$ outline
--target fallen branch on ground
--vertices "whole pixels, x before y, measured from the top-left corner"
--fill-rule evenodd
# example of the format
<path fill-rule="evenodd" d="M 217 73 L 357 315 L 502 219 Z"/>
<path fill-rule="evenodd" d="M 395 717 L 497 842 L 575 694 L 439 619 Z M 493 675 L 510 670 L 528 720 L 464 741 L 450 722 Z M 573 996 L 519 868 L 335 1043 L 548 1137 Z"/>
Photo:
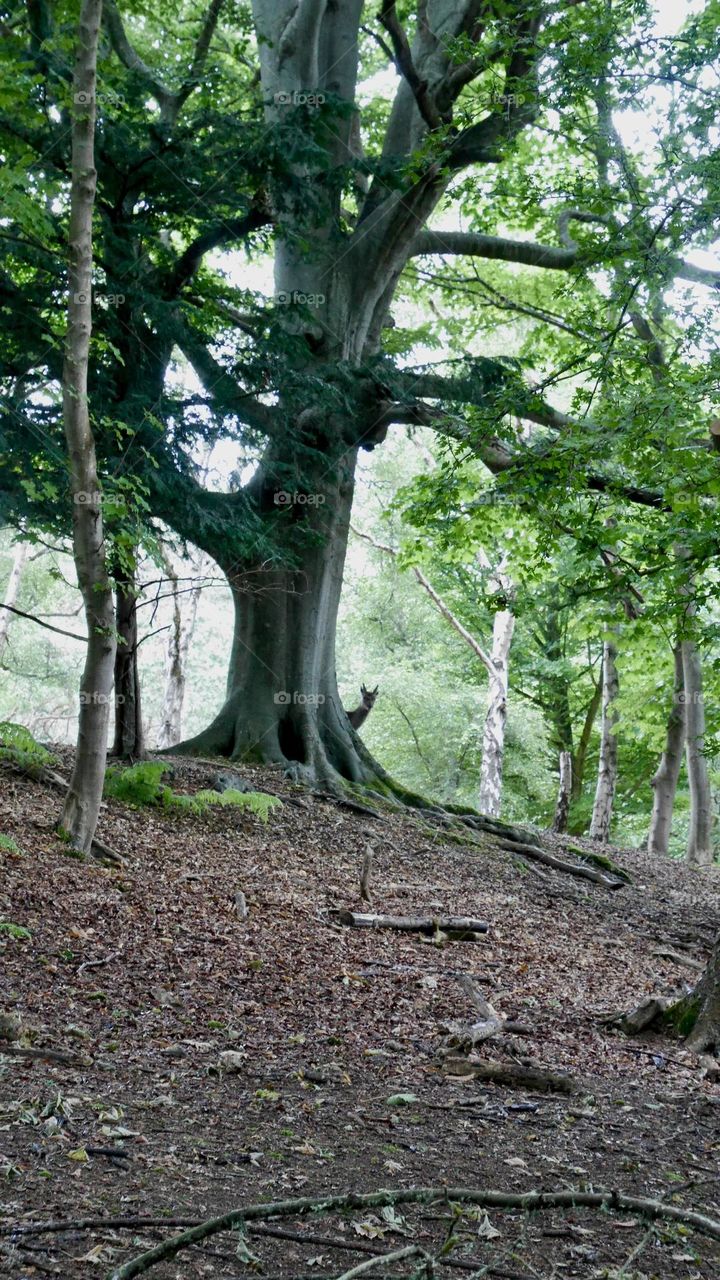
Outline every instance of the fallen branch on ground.
<path fill-rule="evenodd" d="M 290 1200 L 250 1205 L 207 1220 L 133 1258 L 113 1270 L 107 1280 L 129 1280 L 148 1271 L 158 1263 L 170 1260 L 186 1249 L 224 1231 L 235 1230 L 252 1221 L 301 1216 L 307 1214 L 329 1214 L 344 1210 L 365 1210 L 389 1206 L 456 1202 L 473 1204 L 485 1208 L 506 1208 L 528 1213 L 549 1209 L 584 1207 L 637 1215 L 652 1221 L 665 1219 L 689 1227 L 714 1240 L 720 1241 L 720 1221 L 698 1212 L 617 1191 L 595 1191 L 565 1190 L 554 1192 L 507 1193 L 499 1191 L 449 1187 L 427 1187 L 381 1191 L 367 1194 L 347 1194 L 322 1198 L 306 1197 Z"/>
<path fill-rule="evenodd" d="M 446 1058 L 443 1064 L 443 1069 L 447 1074 L 468 1075 L 492 1083 L 542 1092 L 556 1092 L 568 1094 L 575 1092 L 577 1086 L 573 1078 L 565 1074 L 553 1072 L 545 1068 L 515 1064 L 506 1065 L 493 1062 L 484 1063 L 471 1061 L 465 1058 Z"/>
<path fill-rule="evenodd" d="M 578 863 L 565 862 L 537 846 L 500 839 L 498 843 L 501 848 L 546 865 L 556 870 L 588 880 L 610 890 L 617 890 L 624 887 L 624 880 L 611 878 L 605 875 L 591 867 Z"/>
<path fill-rule="evenodd" d="M 70 1051 L 55 1050 L 48 1048 L 26 1047 L 10 1043 L 3 1043 L 0 1047 L 0 1054 L 32 1060 L 45 1060 L 69 1065 L 88 1066 L 89 1059 L 81 1057 Z"/>
<path fill-rule="evenodd" d="M 417 932 L 431 936 L 440 932 L 456 940 L 461 940 L 467 935 L 486 934 L 490 928 L 487 923 L 467 917 L 398 917 L 355 912 L 348 910 L 338 910 L 330 913 L 339 924 L 357 928 L 386 929 L 408 932 Z"/>

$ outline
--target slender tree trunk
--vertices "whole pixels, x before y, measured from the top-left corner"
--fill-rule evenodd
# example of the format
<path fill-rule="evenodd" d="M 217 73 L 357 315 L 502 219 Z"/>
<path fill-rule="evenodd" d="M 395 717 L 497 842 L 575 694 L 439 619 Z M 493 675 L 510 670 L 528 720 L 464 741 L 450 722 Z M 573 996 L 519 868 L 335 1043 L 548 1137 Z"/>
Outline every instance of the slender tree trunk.
<path fill-rule="evenodd" d="M 677 644 L 673 650 L 674 660 L 674 681 L 672 705 L 667 724 L 665 745 L 658 767 L 651 784 L 654 792 L 652 813 L 647 845 L 649 853 L 664 855 L 668 853 L 674 803 L 682 762 L 686 730 L 685 721 L 684 677 L 682 647 Z"/>
<path fill-rule="evenodd" d="M 69 253 L 69 291 L 68 322 L 63 373 L 63 417 L 70 467 L 73 504 L 73 549 L 79 585 L 84 601 L 88 632 L 87 655 L 81 686 L 78 736 L 74 767 L 60 824 L 73 848 L 87 853 L 93 841 L 103 790 L 115 649 L 113 598 L 105 560 L 105 546 L 94 437 L 89 419 L 87 384 L 91 325 L 92 255 L 92 219 L 96 183 L 94 139 L 97 50 L 102 5 L 101 0 L 82 0 L 72 89 L 73 103 Z"/>
<path fill-rule="evenodd" d="M 572 754 L 568 751 L 560 752 L 559 761 L 559 787 L 552 829 L 556 834 L 567 832 L 569 812 L 572 790 Z"/>
<path fill-rule="evenodd" d="M 138 637 L 137 616 L 137 589 L 133 574 L 123 567 L 117 566 L 114 574 L 116 586 L 115 599 L 115 613 L 117 640 L 114 671 L 115 703 L 115 727 L 112 754 L 124 760 L 140 760 L 146 755 L 145 751 L 141 704 L 141 696 L 137 652 Z"/>
<path fill-rule="evenodd" d="M 597 784 L 590 829 L 590 838 L 605 843 L 609 841 L 617 776 L 617 738 L 616 734 L 618 715 L 615 705 L 619 690 L 619 682 L 616 664 L 617 648 L 612 640 L 607 639 L 603 646 L 602 722 L 600 753 Z"/>
<path fill-rule="evenodd" d="M 187 659 L 195 629 L 205 567 L 209 559 L 202 554 L 193 569 L 199 578 L 198 584 L 185 594 L 185 616 L 182 607 L 177 573 L 168 555 L 163 560 L 165 571 L 170 581 L 173 601 L 173 617 L 166 644 L 164 697 L 157 743 L 159 749 L 167 749 L 182 741 L 182 717 L 185 694 Z"/>
<path fill-rule="evenodd" d="M 712 831 L 713 825 L 712 795 L 705 752 L 705 718 L 701 660 L 695 641 L 685 640 L 681 645 L 684 680 L 684 694 L 686 729 L 686 759 L 691 806 L 687 851 L 687 863 L 692 866 L 704 866 L 713 863 Z"/>
<path fill-rule="evenodd" d="M 580 737 L 577 748 L 573 756 L 572 767 L 572 785 L 571 800 L 579 799 L 582 793 L 588 751 L 597 714 L 601 704 L 602 694 L 602 680 L 599 680 L 594 689 L 593 694 L 587 708 Z"/>
<path fill-rule="evenodd" d="M 489 816 L 499 816 L 501 810 L 502 778 L 503 771 L 509 673 L 509 656 L 515 622 L 514 614 L 509 610 L 500 610 L 494 614 L 491 665 L 489 670 L 488 701 L 482 741 L 482 754 L 478 803 L 479 809 Z"/>
<path fill-rule="evenodd" d="M 2 661 L 8 641 L 9 627 L 13 617 L 10 607 L 14 607 L 17 601 L 22 574 L 29 551 L 29 547 L 27 543 L 20 542 L 16 544 L 10 575 L 3 600 L 3 606 L 0 610 L 0 663 Z"/>

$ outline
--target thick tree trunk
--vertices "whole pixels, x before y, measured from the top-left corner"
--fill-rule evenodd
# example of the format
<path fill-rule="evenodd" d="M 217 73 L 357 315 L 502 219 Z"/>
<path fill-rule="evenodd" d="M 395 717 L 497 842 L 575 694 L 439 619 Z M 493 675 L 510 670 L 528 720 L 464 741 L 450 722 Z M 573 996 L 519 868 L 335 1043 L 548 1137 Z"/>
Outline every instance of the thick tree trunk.
<path fill-rule="evenodd" d="M 602 725 L 598 776 L 589 837 L 604 843 L 609 841 L 617 776 L 617 740 L 616 731 L 618 716 L 615 704 L 620 689 L 616 664 L 617 650 L 612 640 L 608 639 L 603 644 Z"/>
<path fill-rule="evenodd" d="M 367 757 L 340 701 L 335 674 L 335 634 L 351 508 L 356 457 L 354 451 L 316 476 L 313 503 L 283 503 L 289 539 L 303 542 L 302 570 L 261 567 L 239 572 L 226 567 L 235 605 L 235 628 L 225 703 L 210 727 L 179 747 L 182 752 L 225 756 L 281 764 L 298 776 L 333 786 L 339 777 L 361 783 L 371 776 Z"/>
<path fill-rule="evenodd" d="M 3 599 L 3 607 L 0 607 L 0 663 L 2 661 L 8 641 L 9 628 L 13 617 L 11 609 L 16 604 L 23 571 L 29 550 L 29 544 L 21 542 L 16 544 L 10 575 Z"/>
<path fill-rule="evenodd" d="M 145 756 L 137 650 L 138 637 L 137 616 L 137 591 L 133 575 L 123 568 L 117 568 L 115 573 L 116 591 L 115 613 L 117 640 L 114 674 L 115 698 L 115 727 L 112 754 L 124 760 L 139 760 Z"/>
<path fill-rule="evenodd" d="M 704 866 L 713 863 L 712 831 L 713 823 L 712 797 L 707 763 L 705 755 L 705 719 L 701 659 L 696 644 L 689 639 L 681 644 L 684 684 L 684 695 L 686 730 L 686 759 L 691 806 L 687 851 L 688 864 L 694 866 Z"/>
<path fill-rule="evenodd" d="M 693 995 L 693 999 L 697 1001 L 697 1015 L 693 1026 L 687 1038 L 687 1046 L 697 1052 L 720 1051 L 720 936 L 718 936 L 706 969 Z"/>
<path fill-rule="evenodd" d="M 559 763 L 559 785 L 555 811 L 552 827 L 553 833 L 562 833 L 567 831 L 569 812 L 572 790 L 572 757 L 569 751 L 560 752 Z"/>
<path fill-rule="evenodd" d="M 500 610 L 494 614 L 492 647 L 490 657 L 487 710 L 484 724 L 478 805 L 480 811 L 491 817 L 499 817 L 501 810 L 502 778 L 504 757 L 509 671 L 509 656 L 515 622 L 514 614 L 509 610 Z"/>
<path fill-rule="evenodd" d="M 115 648 L 113 598 L 105 560 L 105 546 L 94 440 L 88 412 L 87 383 L 91 321 L 92 258 L 92 219 L 96 180 L 94 161 L 94 132 L 97 48 L 101 14 L 101 0 L 83 0 L 80 17 L 76 61 L 73 78 L 72 173 L 69 237 L 69 292 L 68 325 L 63 372 L 63 417 L 70 463 L 73 504 L 73 551 L 88 627 L 87 657 L 82 678 L 77 746 L 75 762 L 60 824 L 73 848 L 88 853 L 95 831 L 103 789 Z"/>
<path fill-rule="evenodd" d="M 683 658 L 681 645 L 674 647 L 674 680 L 672 705 L 667 724 L 665 747 L 651 785 L 654 791 L 653 806 L 647 845 L 649 853 L 664 855 L 668 854 L 674 803 L 682 762 L 685 739 L 685 707 Z"/>
<path fill-rule="evenodd" d="M 185 694 L 187 659 L 195 628 L 205 566 L 208 558 L 201 556 L 197 564 L 193 564 L 193 571 L 197 574 L 198 582 L 181 597 L 177 573 L 167 554 L 163 559 L 165 571 L 170 581 L 173 603 L 173 616 L 166 644 L 164 697 L 157 743 L 159 750 L 168 749 L 182 740 L 182 718 Z"/>

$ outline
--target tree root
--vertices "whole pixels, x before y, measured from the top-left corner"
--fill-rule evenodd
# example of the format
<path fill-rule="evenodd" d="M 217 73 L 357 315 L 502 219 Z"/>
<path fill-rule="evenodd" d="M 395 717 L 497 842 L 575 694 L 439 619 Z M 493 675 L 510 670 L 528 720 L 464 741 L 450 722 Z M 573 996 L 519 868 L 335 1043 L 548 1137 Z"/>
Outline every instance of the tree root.
<path fill-rule="evenodd" d="M 184 1250 L 224 1231 L 243 1229 L 247 1223 L 287 1217 L 335 1213 L 342 1210 L 364 1210 L 388 1206 L 455 1202 L 471 1204 L 485 1208 L 512 1209 L 527 1213 L 559 1208 L 574 1209 L 583 1207 L 640 1216 L 650 1221 L 668 1220 L 690 1228 L 716 1241 L 720 1241 L 720 1221 L 698 1212 L 613 1190 L 597 1191 L 566 1190 L 551 1192 L 506 1193 L 502 1191 L 448 1187 L 426 1187 L 361 1194 L 348 1194 L 319 1198 L 309 1197 L 247 1206 L 207 1220 L 136 1256 L 113 1270 L 107 1280 L 129 1280 L 148 1271 L 157 1264 L 172 1259 Z"/>

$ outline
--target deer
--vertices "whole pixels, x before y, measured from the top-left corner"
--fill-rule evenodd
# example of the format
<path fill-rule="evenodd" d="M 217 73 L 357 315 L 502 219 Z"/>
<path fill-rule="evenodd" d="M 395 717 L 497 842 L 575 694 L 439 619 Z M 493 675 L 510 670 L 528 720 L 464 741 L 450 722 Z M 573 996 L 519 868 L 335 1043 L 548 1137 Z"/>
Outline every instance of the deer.
<path fill-rule="evenodd" d="M 368 690 L 364 684 L 361 687 L 361 703 L 355 708 L 347 713 L 350 723 L 354 729 L 358 729 L 365 721 L 373 707 L 378 695 L 379 686 L 376 686 L 374 690 Z"/>

